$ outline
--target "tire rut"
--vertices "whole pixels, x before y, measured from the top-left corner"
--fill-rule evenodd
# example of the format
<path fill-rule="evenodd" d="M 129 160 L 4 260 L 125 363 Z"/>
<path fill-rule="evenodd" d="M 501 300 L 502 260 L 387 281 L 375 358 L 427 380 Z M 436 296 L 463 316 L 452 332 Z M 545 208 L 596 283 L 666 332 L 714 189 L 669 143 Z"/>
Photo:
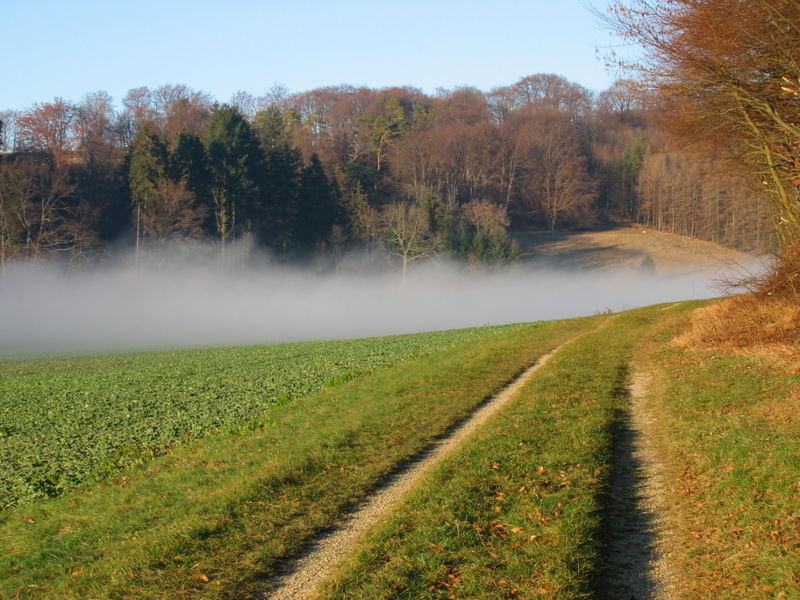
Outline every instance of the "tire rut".
<path fill-rule="evenodd" d="M 644 372 L 633 372 L 627 388 L 629 399 L 628 409 L 618 411 L 614 444 L 614 468 L 604 513 L 606 542 L 606 566 L 600 580 L 599 596 L 605 600 L 672 600 L 674 596 L 667 566 L 668 552 L 668 531 L 663 514 L 667 506 L 663 470 L 655 445 L 655 418 L 647 391 L 651 379 Z"/>

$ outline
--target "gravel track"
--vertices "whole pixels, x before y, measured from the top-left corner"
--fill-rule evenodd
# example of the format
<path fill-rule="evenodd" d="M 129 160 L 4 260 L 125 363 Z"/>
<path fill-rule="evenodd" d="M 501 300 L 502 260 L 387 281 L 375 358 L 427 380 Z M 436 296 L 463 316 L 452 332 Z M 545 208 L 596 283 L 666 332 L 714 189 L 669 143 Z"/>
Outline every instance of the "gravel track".
<path fill-rule="evenodd" d="M 564 345 L 538 358 L 537 362 L 495 396 L 485 402 L 452 432 L 437 442 L 415 460 L 404 466 L 392 476 L 340 524 L 313 540 L 302 556 L 286 564 L 286 574 L 274 580 L 275 589 L 260 598 L 272 600 L 298 600 L 312 598 L 322 582 L 328 578 L 346 555 L 353 551 L 357 543 L 366 531 L 399 504 L 411 489 L 448 454 L 460 445 L 493 415 L 512 399 L 523 385 Z"/>

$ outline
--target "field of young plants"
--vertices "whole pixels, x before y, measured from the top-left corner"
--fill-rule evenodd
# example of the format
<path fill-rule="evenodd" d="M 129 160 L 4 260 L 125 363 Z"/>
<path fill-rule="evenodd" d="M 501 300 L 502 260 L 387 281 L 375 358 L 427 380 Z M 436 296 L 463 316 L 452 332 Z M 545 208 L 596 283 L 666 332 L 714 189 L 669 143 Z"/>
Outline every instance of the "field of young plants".
<path fill-rule="evenodd" d="M 0 363 L 0 506 L 7 507 L 33 498 L 57 495 L 78 484 L 105 478 L 119 469 L 168 451 L 171 445 L 215 431 L 248 428 L 269 420 L 269 407 L 348 380 L 365 373 L 486 336 L 504 327 L 486 327 L 430 333 L 355 340 L 284 344 L 255 347 L 149 353 Z"/>

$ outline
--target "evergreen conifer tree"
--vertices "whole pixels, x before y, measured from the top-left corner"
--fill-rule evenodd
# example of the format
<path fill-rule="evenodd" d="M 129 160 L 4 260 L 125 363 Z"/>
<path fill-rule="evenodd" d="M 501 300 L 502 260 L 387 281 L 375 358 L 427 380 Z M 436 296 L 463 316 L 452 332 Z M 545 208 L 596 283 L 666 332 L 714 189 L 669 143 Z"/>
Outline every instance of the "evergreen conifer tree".
<path fill-rule="evenodd" d="M 205 208 L 209 214 L 209 222 L 205 224 L 204 229 L 212 235 L 215 231 L 215 223 L 212 217 L 211 204 L 211 178 L 207 163 L 206 153 L 202 141 L 199 137 L 188 132 L 184 131 L 179 134 L 175 148 L 170 157 L 170 175 L 175 182 L 183 185 L 185 189 L 193 195 L 197 205 Z"/>
<path fill-rule="evenodd" d="M 298 243 L 303 243 L 296 237 L 300 226 L 298 222 L 302 165 L 302 153 L 292 144 L 290 133 L 286 125 L 283 114 L 276 106 L 271 106 L 255 115 L 254 124 L 265 158 L 265 193 L 271 201 L 262 221 L 262 231 L 277 251 L 286 252 Z"/>
<path fill-rule="evenodd" d="M 325 173 L 319 157 L 313 153 L 309 165 L 304 168 L 301 175 L 297 216 L 295 221 L 296 229 L 295 237 L 300 245 L 310 248 L 318 241 L 326 238 L 330 232 L 336 218 L 337 204 L 335 190 Z"/>
<path fill-rule="evenodd" d="M 157 200 L 159 186 L 167 179 L 168 161 L 167 145 L 162 137 L 156 130 L 153 124 L 148 122 L 138 132 L 133 141 L 129 164 L 128 181 L 134 212 L 133 217 L 136 230 L 136 248 L 138 253 L 142 236 L 142 219 L 152 211 Z"/>
<path fill-rule="evenodd" d="M 216 106 L 211 115 L 203 140 L 210 177 L 210 188 L 217 235 L 219 236 L 221 255 L 225 253 L 225 246 L 233 236 L 252 229 L 253 222 L 257 221 L 264 208 L 262 189 L 258 184 L 263 168 L 263 156 L 253 131 L 246 119 L 237 109 L 227 105 Z"/>

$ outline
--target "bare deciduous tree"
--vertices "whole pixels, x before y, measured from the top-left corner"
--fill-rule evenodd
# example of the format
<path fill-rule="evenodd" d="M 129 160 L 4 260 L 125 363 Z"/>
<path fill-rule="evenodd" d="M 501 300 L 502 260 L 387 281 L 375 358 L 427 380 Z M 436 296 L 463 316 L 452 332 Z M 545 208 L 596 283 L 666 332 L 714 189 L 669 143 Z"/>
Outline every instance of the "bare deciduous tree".
<path fill-rule="evenodd" d="M 597 185 L 588 173 L 586 160 L 581 153 L 577 133 L 570 120 L 569 115 L 560 111 L 539 108 L 533 110 L 521 120 L 518 135 L 522 136 L 526 150 L 525 163 L 527 185 L 530 195 L 522 200 L 528 211 L 540 211 L 548 227 L 552 231 L 566 216 L 577 217 L 588 210 L 590 204 L 597 196 Z"/>
<path fill-rule="evenodd" d="M 52 103 L 38 104 L 18 117 L 16 123 L 18 137 L 17 142 L 21 150 L 46 152 L 51 154 L 57 163 L 62 164 L 69 152 L 75 149 L 76 145 L 75 131 L 73 127 L 76 113 L 75 107 L 60 98 L 56 98 Z"/>
<path fill-rule="evenodd" d="M 197 238 L 203 236 L 203 224 L 208 216 L 208 208 L 198 203 L 196 197 L 188 191 L 183 183 L 165 179 L 158 183 L 155 196 L 151 203 L 149 211 L 143 215 L 142 220 L 143 231 L 147 238 L 159 242 L 163 242 L 178 237 L 186 239 Z"/>
<path fill-rule="evenodd" d="M 417 204 L 401 203 L 394 203 L 387 206 L 383 213 L 383 220 L 385 239 L 386 244 L 390 252 L 401 259 L 403 282 L 406 278 L 408 265 L 412 262 L 432 255 L 440 245 L 440 238 L 430 233 L 427 226 L 427 218 L 425 213 Z"/>
<path fill-rule="evenodd" d="M 471 201 L 464 205 L 463 210 L 467 221 L 475 227 L 476 232 L 480 235 L 488 237 L 493 233 L 499 231 L 505 232 L 506 228 L 510 225 L 510 220 L 505 206 L 485 200 L 476 200 Z"/>
<path fill-rule="evenodd" d="M 73 249 L 90 238 L 75 221 L 74 206 L 69 202 L 75 189 L 65 168 L 54 164 L 49 158 L 35 155 L 23 155 L 11 160 L 0 163 L 0 261 L 3 265 L 16 255 L 34 260 L 49 252 Z"/>

